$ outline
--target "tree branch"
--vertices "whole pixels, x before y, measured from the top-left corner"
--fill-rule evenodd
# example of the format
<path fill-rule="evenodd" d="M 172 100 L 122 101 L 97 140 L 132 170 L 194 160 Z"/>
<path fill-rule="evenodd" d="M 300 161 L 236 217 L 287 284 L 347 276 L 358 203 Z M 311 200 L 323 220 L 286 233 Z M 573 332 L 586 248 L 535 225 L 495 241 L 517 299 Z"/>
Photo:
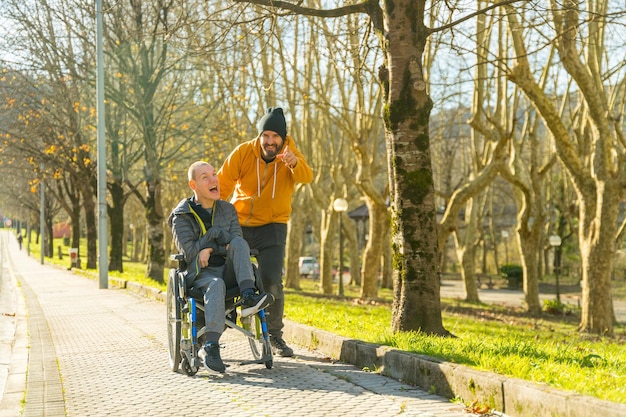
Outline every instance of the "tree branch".
<path fill-rule="evenodd" d="M 382 13 L 382 9 L 379 4 L 379 0 L 366 0 L 360 3 L 352 4 L 332 9 L 318 9 L 300 6 L 300 2 L 296 3 L 292 3 L 280 0 L 232 0 L 238 3 L 245 3 L 291 11 L 299 15 L 312 16 L 327 18 L 331 18 L 340 17 L 352 14 L 363 13 L 369 15 L 376 30 L 382 30 L 383 26 Z"/>
<path fill-rule="evenodd" d="M 366 3 L 359 3 L 345 6 L 333 9 L 318 9 L 300 6 L 299 3 L 291 3 L 286 1 L 276 0 L 233 0 L 234 2 L 241 3 L 247 3 L 286 10 L 302 15 L 322 17 L 338 17 L 356 13 L 367 13 Z"/>
<path fill-rule="evenodd" d="M 449 29 L 475 17 L 498 7 L 509 5 L 523 0 L 505 0 L 500 2 L 493 4 L 485 8 L 472 13 L 457 20 L 440 27 L 436 28 L 431 28 L 430 33 L 440 32 Z"/>

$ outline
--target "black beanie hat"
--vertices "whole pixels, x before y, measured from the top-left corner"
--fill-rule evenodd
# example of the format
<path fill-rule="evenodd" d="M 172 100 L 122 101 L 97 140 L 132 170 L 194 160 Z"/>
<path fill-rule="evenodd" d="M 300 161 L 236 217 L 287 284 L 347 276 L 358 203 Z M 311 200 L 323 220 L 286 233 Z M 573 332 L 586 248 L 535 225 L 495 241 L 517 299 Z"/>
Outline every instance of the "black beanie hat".
<path fill-rule="evenodd" d="M 287 127 L 285 118 L 283 113 L 283 109 L 279 107 L 270 107 L 265 115 L 261 119 L 258 124 L 259 135 L 264 131 L 268 130 L 273 131 L 279 134 L 284 141 L 287 133 Z"/>

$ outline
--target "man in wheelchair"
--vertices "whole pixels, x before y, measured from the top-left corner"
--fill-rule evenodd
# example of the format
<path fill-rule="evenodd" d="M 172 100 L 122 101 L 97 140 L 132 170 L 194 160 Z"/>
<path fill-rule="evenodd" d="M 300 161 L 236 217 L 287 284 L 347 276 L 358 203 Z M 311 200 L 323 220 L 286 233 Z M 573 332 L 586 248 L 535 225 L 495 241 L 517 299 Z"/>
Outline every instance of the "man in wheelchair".
<path fill-rule="evenodd" d="M 215 168 L 207 162 L 197 160 L 188 169 L 189 185 L 195 195 L 180 201 L 168 218 L 177 249 L 183 254 L 187 267 L 184 278 L 186 287 L 201 290 L 204 295 L 204 310 L 205 328 L 203 349 L 198 354 L 207 369 L 222 373 L 226 370 L 220 355 L 219 339 L 225 328 L 225 303 L 227 282 L 236 282 L 243 301 L 241 313 L 242 317 L 250 316 L 270 305 L 274 299 L 272 295 L 264 292 L 257 293 L 249 246 L 242 236 L 242 232 L 234 206 L 230 203 L 220 199 L 219 182 Z"/>

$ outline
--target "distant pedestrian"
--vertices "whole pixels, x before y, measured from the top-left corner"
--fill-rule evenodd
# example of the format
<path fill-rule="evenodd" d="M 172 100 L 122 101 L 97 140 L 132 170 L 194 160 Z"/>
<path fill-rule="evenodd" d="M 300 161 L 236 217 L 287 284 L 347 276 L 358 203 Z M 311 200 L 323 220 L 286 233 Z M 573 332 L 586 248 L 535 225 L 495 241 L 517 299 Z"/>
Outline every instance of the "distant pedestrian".
<path fill-rule="evenodd" d="M 18 242 L 19 248 L 21 251 L 22 247 L 23 238 L 21 234 L 18 234 L 17 240 Z"/>

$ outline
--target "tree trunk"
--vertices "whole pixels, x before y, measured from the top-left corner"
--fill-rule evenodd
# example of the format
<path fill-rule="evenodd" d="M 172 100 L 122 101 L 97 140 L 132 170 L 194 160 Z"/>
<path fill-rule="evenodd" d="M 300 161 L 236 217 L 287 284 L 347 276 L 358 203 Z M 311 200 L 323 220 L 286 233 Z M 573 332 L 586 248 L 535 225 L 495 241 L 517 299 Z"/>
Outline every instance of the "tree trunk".
<path fill-rule="evenodd" d="M 109 271 L 116 271 L 123 272 L 123 254 L 125 245 L 124 226 L 124 211 L 125 201 L 124 190 L 121 182 L 117 181 L 113 181 L 109 186 L 111 202 L 108 206 L 108 214 L 110 221 L 110 231 L 111 239 L 110 244 L 109 267 Z"/>
<path fill-rule="evenodd" d="M 423 54 L 428 32 L 423 23 L 425 3 L 411 0 L 395 1 L 392 9 L 386 9 L 384 15 L 384 47 L 388 76 L 381 70 L 381 76 L 387 96 L 384 114 L 392 194 L 392 240 L 394 248 L 394 299 L 392 311 L 392 331 L 420 330 L 428 334 L 449 335 L 442 322 L 440 299 L 439 260 L 433 177 L 431 162 L 428 125 L 432 102 L 427 92 L 422 70 Z M 391 3 L 385 3 L 385 7 L 390 7 Z"/>
<path fill-rule="evenodd" d="M 389 243 L 382 238 L 386 236 L 385 229 L 385 223 L 388 219 L 387 208 L 385 205 L 380 205 L 367 197 L 366 202 L 369 213 L 369 237 L 365 248 L 363 257 L 362 274 L 363 280 L 361 290 L 360 298 L 364 300 L 373 300 L 378 296 L 379 276 L 381 265 L 381 258 L 384 245 Z"/>
<path fill-rule="evenodd" d="M 541 276 L 541 269 L 542 243 L 545 236 L 544 228 L 548 220 L 546 212 L 547 203 L 544 189 L 546 181 L 545 177 L 550 172 L 546 169 L 539 169 L 540 162 L 537 154 L 539 147 L 536 135 L 529 133 L 530 142 L 530 161 L 527 174 L 520 177 L 529 177 L 529 184 L 523 183 L 509 170 L 503 170 L 501 175 L 515 186 L 515 194 L 516 205 L 519 209 L 517 216 L 516 241 L 520 250 L 520 254 L 523 273 L 523 286 L 527 311 L 534 315 L 540 315 L 542 310 L 539 295 L 538 283 Z M 527 161 L 514 160 L 516 167 L 515 171 L 523 171 L 522 165 L 528 165 Z M 520 154 L 521 150 L 515 153 Z"/>
<path fill-rule="evenodd" d="M 350 255 L 349 263 L 350 269 L 350 284 L 356 286 L 361 286 L 362 284 L 361 260 L 356 224 L 350 224 L 351 227 L 347 227 L 348 231 L 344 231 L 344 240 L 345 238 L 348 246 L 348 252 Z M 345 224 L 353 223 L 350 219 L 342 223 Z"/>
<path fill-rule="evenodd" d="M 80 203 L 80 197 L 76 201 L 72 200 L 70 219 L 71 219 L 71 240 L 70 247 L 75 248 L 80 248 L 80 212 L 81 208 Z M 78 256 L 80 256 L 80 252 L 79 250 Z"/>
<path fill-rule="evenodd" d="M 83 193 L 83 209 L 85 217 L 85 221 L 87 234 L 87 262 L 86 269 L 97 269 L 97 225 L 95 211 L 95 199 L 90 186 L 84 186 L 81 190 Z"/>
<path fill-rule="evenodd" d="M 334 220 L 333 221 L 334 216 L 325 211 L 322 215 L 322 220 L 320 223 L 322 226 L 321 230 L 320 253 L 320 284 L 322 293 L 328 295 L 333 294 L 333 276 L 332 271 L 333 259 L 332 255 L 333 233 L 336 229 L 333 224 Z"/>
<path fill-rule="evenodd" d="M 136 224 L 131 230 L 132 238 L 132 247 L 131 260 L 136 263 L 139 259 L 139 256 L 142 251 L 141 248 L 143 240 L 142 241 L 141 236 L 143 236 L 142 229 Z"/>
<path fill-rule="evenodd" d="M 531 183 L 525 193 L 516 191 L 517 206 L 522 208 L 518 214 L 517 238 L 521 254 L 521 260 L 523 272 L 523 286 L 527 311 L 534 315 L 540 315 L 542 310 L 539 295 L 538 283 L 540 276 L 541 243 L 544 236 L 544 229 L 547 219 L 544 207 L 546 203 L 540 188 L 543 180 L 535 172 L 536 162 L 531 162 Z"/>
<path fill-rule="evenodd" d="M 581 320 L 579 330 L 613 337 L 613 324 L 614 314 L 612 301 L 610 280 L 615 252 L 615 241 L 603 236 L 616 236 L 619 211 L 619 204 L 608 196 L 619 196 L 619 184 L 613 181 L 607 189 L 600 189 L 596 191 L 600 201 L 595 201 L 595 211 L 591 210 L 584 204 L 581 208 L 579 229 L 582 266 L 582 303 Z"/>
<path fill-rule="evenodd" d="M 146 216 L 148 223 L 148 246 L 149 244 L 146 276 L 152 279 L 158 283 L 164 283 L 164 267 L 165 263 L 164 248 L 163 244 L 164 240 L 164 228 L 163 224 L 164 220 L 163 212 L 161 204 L 161 185 L 160 178 L 155 177 L 147 181 Z"/>
<path fill-rule="evenodd" d="M 387 243 L 383 246 L 382 273 L 382 288 L 393 289 L 393 253 L 391 245 L 389 244 L 390 240 L 390 227 L 388 219 L 388 212 L 387 214 L 387 220 L 385 223 L 384 241 Z"/>
<path fill-rule="evenodd" d="M 458 231 L 454 233 L 457 259 L 458 258 L 461 269 L 461 276 L 466 294 L 465 301 L 472 303 L 479 303 L 480 301 L 476 283 L 475 266 L 475 259 L 476 253 L 471 242 L 462 242 Z M 463 234 L 468 233 L 465 230 Z"/>
<path fill-rule="evenodd" d="M 45 222 L 44 220 L 46 232 L 45 240 L 44 244 L 42 248 L 46 257 L 50 258 L 54 258 L 54 250 L 53 227 L 53 218 L 48 214 L 50 211 L 46 209 Z"/>
<path fill-rule="evenodd" d="M 461 230 L 457 229 L 454 234 L 457 256 L 460 262 L 462 279 L 465 287 L 466 293 L 465 301 L 475 303 L 480 302 L 477 285 L 476 274 L 476 264 L 479 231 L 480 218 L 479 214 L 481 205 L 484 205 L 485 195 L 477 195 L 468 200 L 465 205 L 465 226 Z"/>
<path fill-rule="evenodd" d="M 541 234 L 525 233 L 518 233 L 519 245 L 522 256 L 521 255 L 523 274 L 523 287 L 527 311 L 533 315 L 540 315 L 542 310 L 539 295 L 539 290 L 538 283 L 540 264 L 539 260 L 541 253 L 539 241 Z"/>
<path fill-rule="evenodd" d="M 299 211 L 294 211 L 292 214 L 288 227 L 286 254 L 286 268 L 285 287 L 293 289 L 300 290 L 299 257 L 302 252 L 303 240 L 305 225 L 302 217 Z"/>

